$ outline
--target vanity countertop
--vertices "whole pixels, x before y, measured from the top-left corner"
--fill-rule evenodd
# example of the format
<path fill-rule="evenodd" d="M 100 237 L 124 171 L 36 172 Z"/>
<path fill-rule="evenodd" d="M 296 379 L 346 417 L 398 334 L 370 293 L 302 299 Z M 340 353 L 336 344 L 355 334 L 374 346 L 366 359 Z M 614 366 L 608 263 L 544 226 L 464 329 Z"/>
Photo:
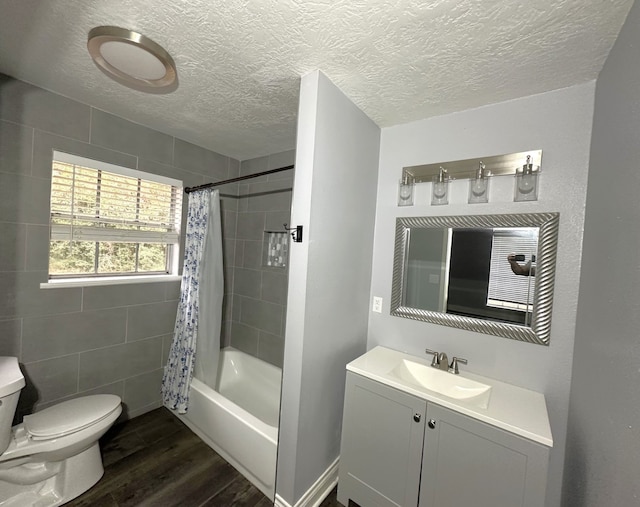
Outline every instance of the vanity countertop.
<path fill-rule="evenodd" d="M 492 386 L 487 408 L 478 407 L 468 401 L 452 398 L 426 388 L 405 382 L 391 373 L 395 366 L 405 360 L 430 366 L 431 359 L 418 357 L 381 346 L 377 346 L 358 358 L 347 364 L 347 370 L 447 408 L 549 447 L 553 447 L 553 442 L 544 395 L 540 393 L 464 371 L 459 376 Z"/>

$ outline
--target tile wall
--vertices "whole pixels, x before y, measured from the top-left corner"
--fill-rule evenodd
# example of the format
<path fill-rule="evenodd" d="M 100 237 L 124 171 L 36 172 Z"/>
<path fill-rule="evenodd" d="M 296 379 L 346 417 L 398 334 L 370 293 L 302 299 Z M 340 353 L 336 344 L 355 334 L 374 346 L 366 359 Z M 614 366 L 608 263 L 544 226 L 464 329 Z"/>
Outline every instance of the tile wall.
<path fill-rule="evenodd" d="M 288 271 L 288 267 L 265 267 L 263 246 L 265 231 L 283 231 L 283 223 L 289 224 L 293 181 L 293 169 L 252 179 L 238 186 L 238 205 L 233 268 L 233 301 L 227 317 L 231 322 L 228 344 L 280 367 L 283 361 Z M 239 174 L 244 175 L 295 164 L 295 151 L 287 151 L 273 155 L 242 161 Z"/>
<path fill-rule="evenodd" d="M 241 169 L 238 161 L 0 74 L 0 355 L 18 356 L 27 381 L 20 400 L 20 414 L 28 413 L 59 401 L 90 393 L 113 393 L 122 396 L 129 418 L 160 406 L 160 382 L 172 334 L 179 291 L 179 282 L 166 282 L 73 288 L 40 289 L 40 283 L 47 282 L 51 159 L 53 149 L 179 179 L 190 186 L 237 176 Z M 224 236 L 230 240 L 225 251 L 229 291 L 232 286 L 234 260 L 227 257 L 235 252 L 235 232 L 239 199 L 235 198 L 222 201 Z M 280 327 L 273 326 L 274 337 L 281 332 Z M 279 320 L 283 309 L 278 307 Z"/>

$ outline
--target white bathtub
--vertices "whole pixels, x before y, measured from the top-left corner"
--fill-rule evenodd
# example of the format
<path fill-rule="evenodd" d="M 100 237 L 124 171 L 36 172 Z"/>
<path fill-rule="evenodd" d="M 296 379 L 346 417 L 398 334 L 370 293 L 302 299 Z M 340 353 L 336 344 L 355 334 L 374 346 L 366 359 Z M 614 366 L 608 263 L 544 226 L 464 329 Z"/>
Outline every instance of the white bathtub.
<path fill-rule="evenodd" d="M 218 377 L 218 392 L 194 377 L 191 387 L 188 412 L 177 416 L 204 441 L 240 472 L 269 498 L 274 498 L 281 378 L 281 369 L 233 348 L 221 349 Z"/>

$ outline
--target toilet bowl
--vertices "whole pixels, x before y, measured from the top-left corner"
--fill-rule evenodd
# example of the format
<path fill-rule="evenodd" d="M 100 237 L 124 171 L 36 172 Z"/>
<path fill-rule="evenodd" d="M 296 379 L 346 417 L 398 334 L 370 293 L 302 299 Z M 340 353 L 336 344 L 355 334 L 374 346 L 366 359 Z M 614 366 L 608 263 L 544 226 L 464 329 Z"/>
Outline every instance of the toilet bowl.
<path fill-rule="evenodd" d="M 95 484 L 102 476 L 104 471 L 98 441 L 119 416 L 122 410 L 119 396 L 105 394 L 82 397 L 63 402 L 25 417 L 22 423 L 11 427 L 20 391 L 24 387 L 25 382 L 15 357 L 0 357 L 0 507 L 27 506 L 48 507 L 62 504 L 78 496 Z"/>

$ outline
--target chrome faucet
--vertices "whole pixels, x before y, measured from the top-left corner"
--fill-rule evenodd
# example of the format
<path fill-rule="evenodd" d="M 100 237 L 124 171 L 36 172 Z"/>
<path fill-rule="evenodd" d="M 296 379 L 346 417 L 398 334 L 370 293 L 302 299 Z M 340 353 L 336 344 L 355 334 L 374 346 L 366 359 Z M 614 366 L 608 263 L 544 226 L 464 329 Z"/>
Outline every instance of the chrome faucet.
<path fill-rule="evenodd" d="M 448 363 L 448 358 L 445 352 L 440 353 L 436 351 L 428 349 L 425 349 L 425 353 L 433 355 L 431 366 L 438 369 L 454 374 L 459 374 L 459 370 L 458 363 L 467 364 L 467 360 L 463 358 L 453 357 L 451 364 Z"/>
<path fill-rule="evenodd" d="M 441 370 L 447 371 L 449 367 L 447 354 L 443 352 L 441 353 L 429 349 L 425 349 L 426 354 L 433 354 L 433 358 L 431 364 L 432 367 L 437 368 Z"/>
<path fill-rule="evenodd" d="M 440 370 L 447 371 L 448 369 L 448 358 L 446 353 L 443 352 L 438 355 L 438 367 Z"/>

